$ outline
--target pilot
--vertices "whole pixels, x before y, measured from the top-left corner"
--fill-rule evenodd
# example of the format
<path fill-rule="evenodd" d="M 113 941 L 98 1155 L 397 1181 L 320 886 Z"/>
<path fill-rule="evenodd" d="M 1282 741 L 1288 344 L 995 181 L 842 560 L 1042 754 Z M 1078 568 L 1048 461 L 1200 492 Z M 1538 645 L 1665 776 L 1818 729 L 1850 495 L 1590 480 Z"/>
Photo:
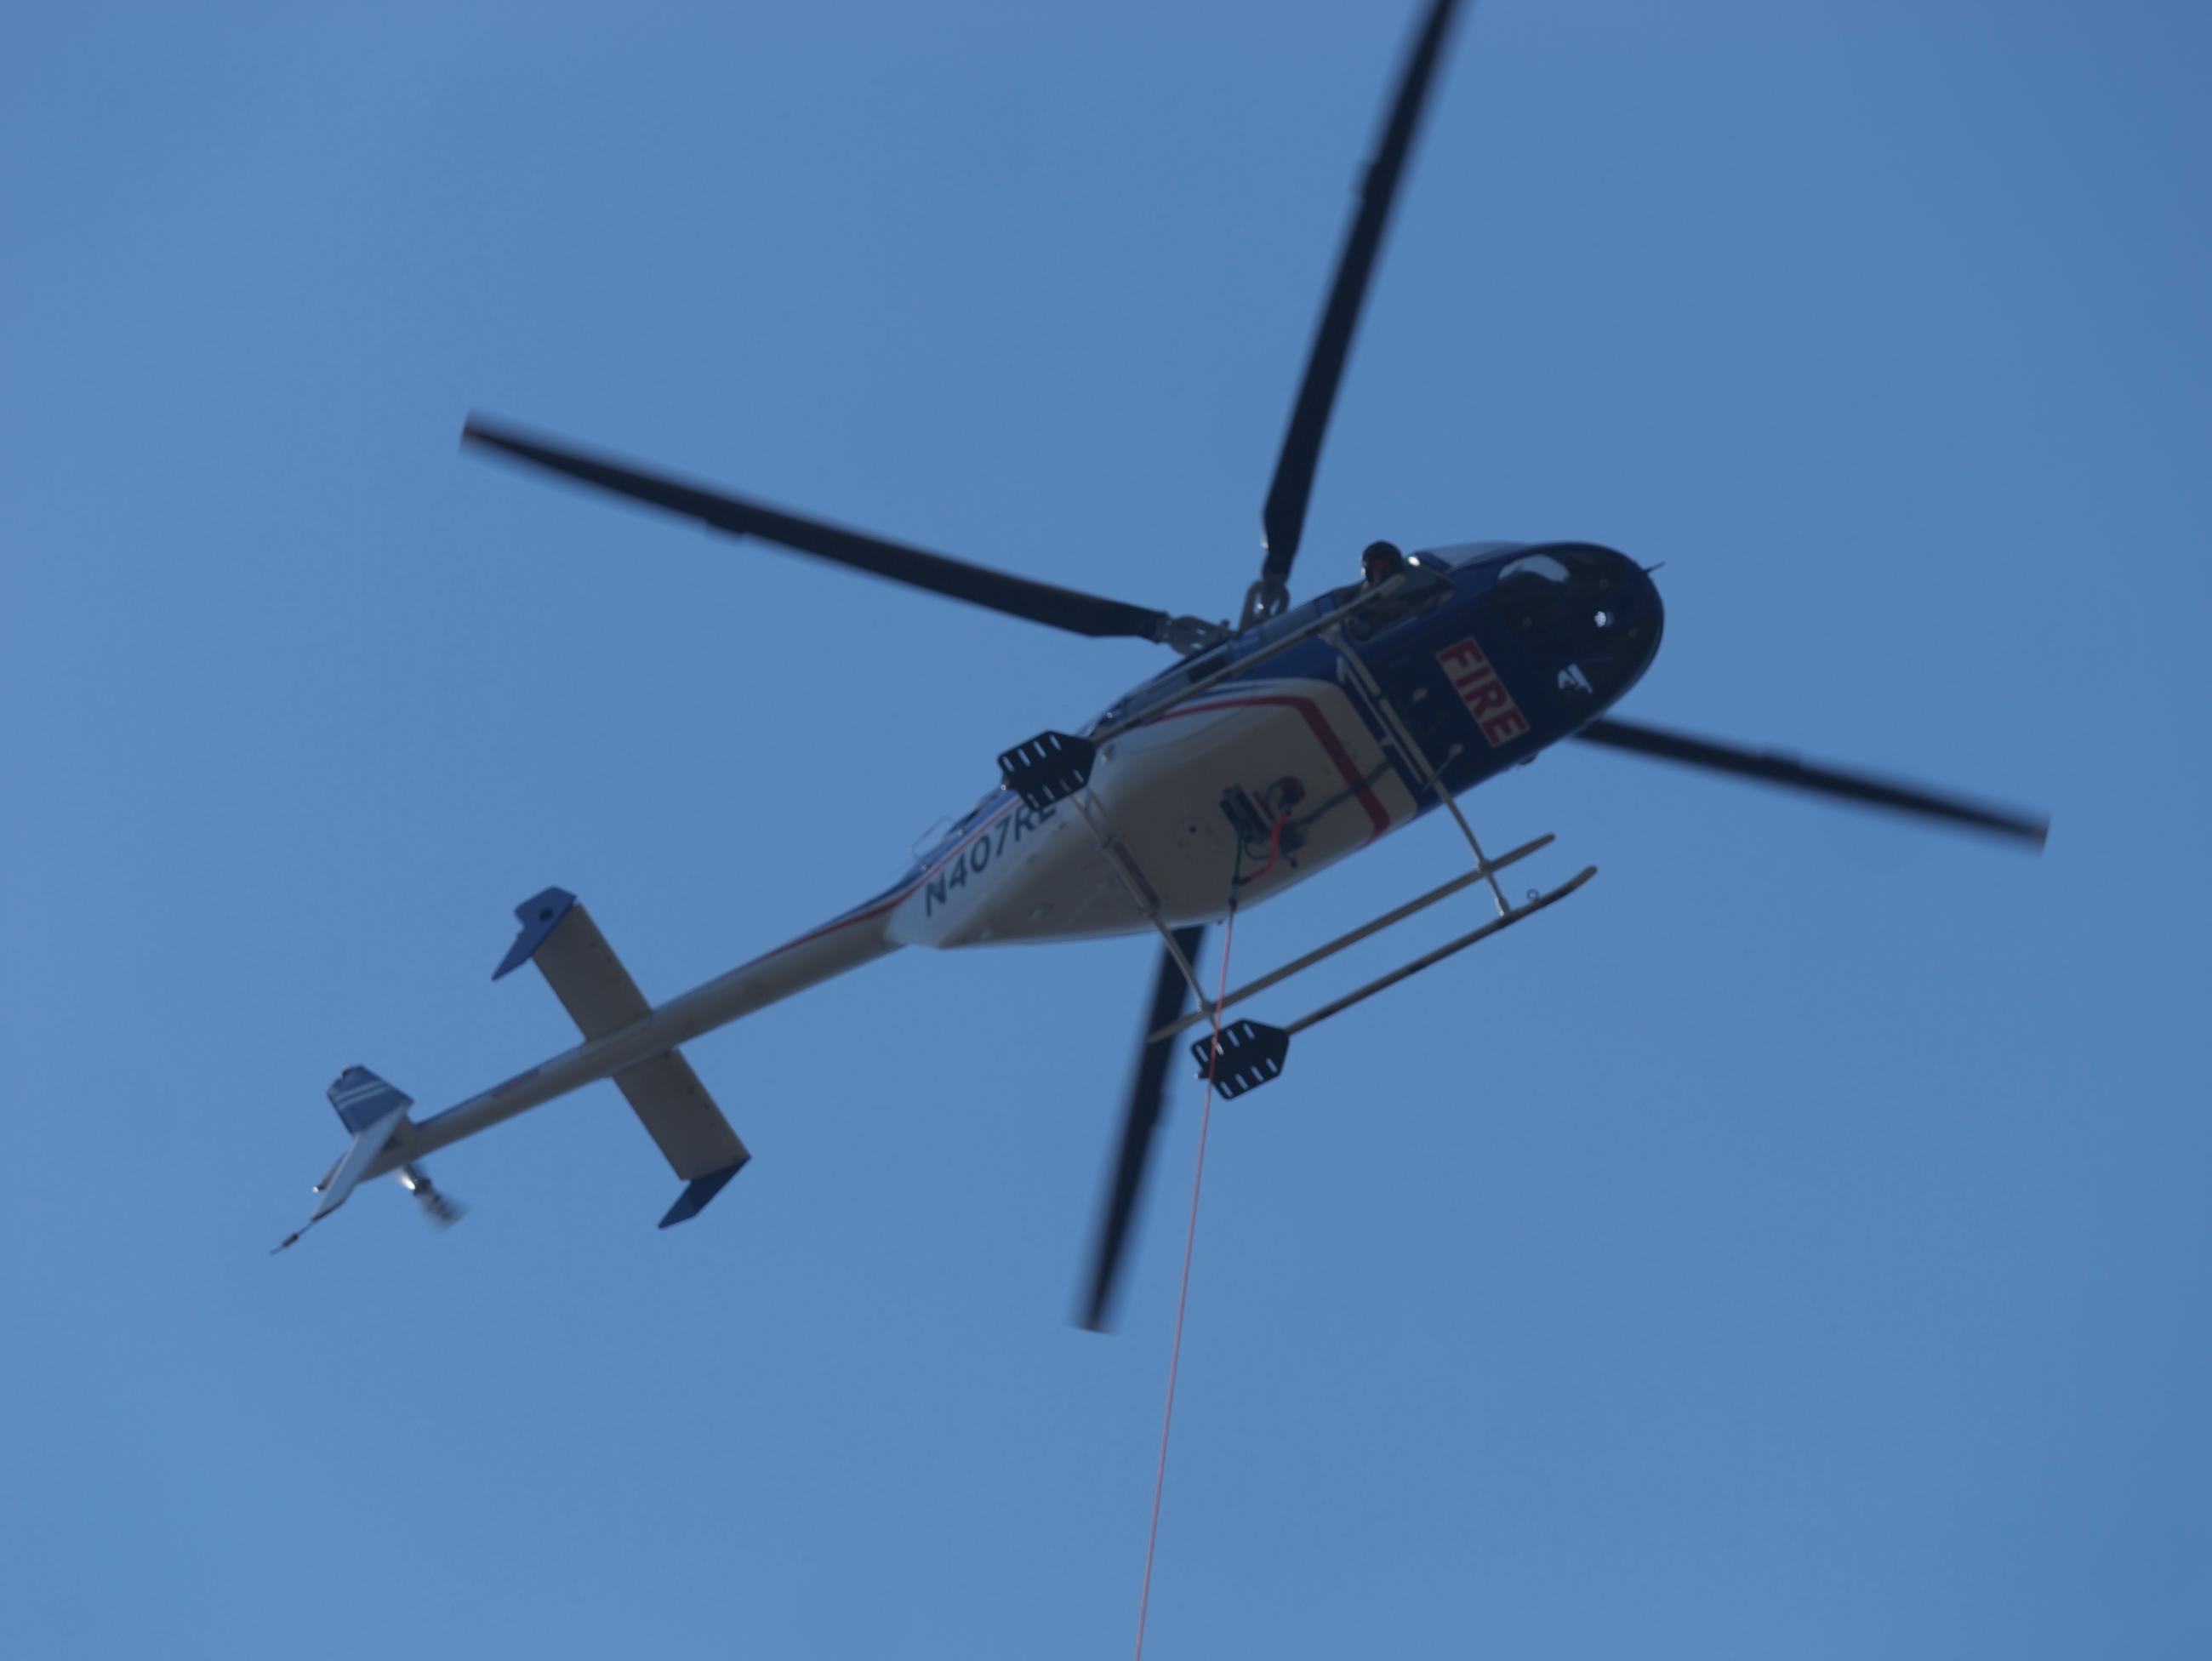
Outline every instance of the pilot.
<path fill-rule="evenodd" d="M 1375 541 L 1367 545 L 1361 557 L 1364 587 L 1374 589 L 1400 572 L 1407 563 L 1400 549 L 1388 541 Z"/>

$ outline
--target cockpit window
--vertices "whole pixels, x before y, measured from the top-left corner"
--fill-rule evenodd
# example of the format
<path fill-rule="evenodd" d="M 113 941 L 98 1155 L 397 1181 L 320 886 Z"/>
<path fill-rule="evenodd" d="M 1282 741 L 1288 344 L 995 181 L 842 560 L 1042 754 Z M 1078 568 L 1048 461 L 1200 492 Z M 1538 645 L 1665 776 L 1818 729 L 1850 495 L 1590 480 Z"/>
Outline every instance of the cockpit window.
<path fill-rule="evenodd" d="M 1502 585 L 1518 577 L 1540 578 L 1551 581 L 1564 584 L 1571 581 L 1571 573 L 1559 560 L 1548 554 L 1535 554 L 1510 563 L 1501 569 L 1498 581 Z"/>
<path fill-rule="evenodd" d="M 1563 561 L 1549 554 L 1534 554 L 1512 561 L 1501 569 L 1493 593 L 1516 626 L 1523 630 L 1549 634 L 1566 624 L 1577 607 L 1571 595 L 1573 575 Z"/>
<path fill-rule="evenodd" d="M 1409 557 L 1437 564 L 1442 569 L 1474 563 L 1486 558 L 1530 545 L 1525 542 L 1492 540 L 1486 541 L 1443 545 Z"/>
<path fill-rule="evenodd" d="M 1529 550 L 1505 560 L 1499 568 L 1493 593 L 1496 611 L 1510 627 L 1543 641 L 1547 648 L 1589 669 L 1620 651 L 1636 654 L 1639 664 L 1649 656 L 1636 616 L 1636 591 L 1615 592 L 1626 563 L 1616 554 L 1595 545 L 1568 544 Z"/>

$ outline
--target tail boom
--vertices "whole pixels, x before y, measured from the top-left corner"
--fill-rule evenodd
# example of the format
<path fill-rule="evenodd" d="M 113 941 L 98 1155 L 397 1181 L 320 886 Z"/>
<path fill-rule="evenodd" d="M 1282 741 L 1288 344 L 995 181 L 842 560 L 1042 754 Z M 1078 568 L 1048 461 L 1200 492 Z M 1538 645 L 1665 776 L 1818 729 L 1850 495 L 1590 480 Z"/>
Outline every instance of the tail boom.
<path fill-rule="evenodd" d="M 361 1177 L 381 1176 L 583 1086 L 656 1061 L 696 1037 L 896 951 L 899 946 L 884 936 L 880 910 L 865 910 L 849 915 L 659 1005 L 629 1023 L 581 1043 L 420 1123 L 404 1123 Z M 694 1180 L 695 1189 L 718 1174 L 726 1181 L 735 1165 L 724 1173 L 708 1173 Z"/>

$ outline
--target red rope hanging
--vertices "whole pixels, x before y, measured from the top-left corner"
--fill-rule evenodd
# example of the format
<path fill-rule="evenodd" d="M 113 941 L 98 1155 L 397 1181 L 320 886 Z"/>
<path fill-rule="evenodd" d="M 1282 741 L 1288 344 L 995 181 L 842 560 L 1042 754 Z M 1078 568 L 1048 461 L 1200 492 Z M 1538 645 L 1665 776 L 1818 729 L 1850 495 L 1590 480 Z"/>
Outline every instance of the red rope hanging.
<path fill-rule="evenodd" d="M 1220 970 L 1212 1021 L 1212 1043 L 1210 1049 L 1186 1240 L 1163 1421 L 1160 1448 L 1150 1522 L 1135 1645 L 1135 1661 L 1141 1661 L 1172 1421 L 1206 1155 L 1221 1028 L 1221 1001 L 1225 995 L 1236 911 L 1233 897 L 1225 920 Z"/>

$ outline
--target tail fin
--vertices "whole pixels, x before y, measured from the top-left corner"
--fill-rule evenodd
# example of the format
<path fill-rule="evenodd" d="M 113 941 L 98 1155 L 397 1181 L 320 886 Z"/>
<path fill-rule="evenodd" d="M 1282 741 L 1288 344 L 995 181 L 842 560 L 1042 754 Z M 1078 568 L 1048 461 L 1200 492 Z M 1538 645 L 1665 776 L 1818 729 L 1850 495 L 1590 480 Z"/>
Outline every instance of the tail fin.
<path fill-rule="evenodd" d="M 310 1220 L 310 1225 L 337 1209 L 363 1177 L 406 1121 L 406 1111 L 413 1099 L 364 1067 L 350 1067 L 329 1087 L 328 1097 L 342 1122 L 356 1139 L 324 1187 L 322 1197 Z"/>
<path fill-rule="evenodd" d="M 359 1137 L 396 1113 L 402 1114 L 413 1104 L 413 1099 L 368 1069 L 356 1065 L 346 1069 L 328 1088 L 328 1098 L 347 1129 Z"/>
<path fill-rule="evenodd" d="M 327 1097 L 343 1125 L 355 1136 L 350 1147 L 316 1189 L 322 1196 L 307 1222 L 276 1248 L 280 1251 L 295 1244 L 307 1229 L 339 1208 L 379 1159 L 404 1125 L 413 1099 L 368 1069 L 356 1065 L 346 1069 L 329 1087 Z"/>

